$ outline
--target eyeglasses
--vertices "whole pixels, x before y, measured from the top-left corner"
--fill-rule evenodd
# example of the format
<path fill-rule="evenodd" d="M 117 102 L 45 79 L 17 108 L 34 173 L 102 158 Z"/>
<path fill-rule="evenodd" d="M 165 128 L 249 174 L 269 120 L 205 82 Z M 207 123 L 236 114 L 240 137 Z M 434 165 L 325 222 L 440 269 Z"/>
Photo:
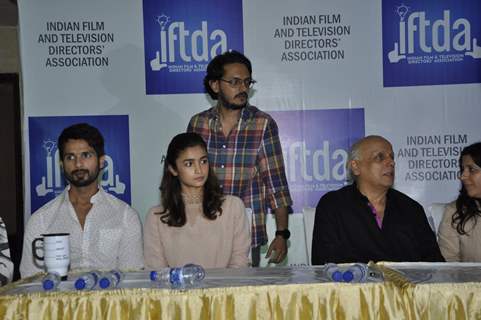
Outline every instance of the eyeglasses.
<path fill-rule="evenodd" d="M 250 78 L 244 79 L 237 78 L 233 78 L 229 80 L 224 79 L 220 78 L 219 80 L 223 81 L 229 84 L 231 87 L 236 88 L 240 87 L 242 83 L 247 88 L 251 88 L 257 81 Z"/>

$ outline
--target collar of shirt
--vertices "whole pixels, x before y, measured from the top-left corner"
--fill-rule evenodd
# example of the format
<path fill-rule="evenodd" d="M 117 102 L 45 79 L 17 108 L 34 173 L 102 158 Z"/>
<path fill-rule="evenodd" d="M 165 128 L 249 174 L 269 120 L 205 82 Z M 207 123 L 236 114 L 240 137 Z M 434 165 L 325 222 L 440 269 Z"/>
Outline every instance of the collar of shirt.
<path fill-rule="evenodd" d="M 370 207 L 370 203 L 368 198 L 360 192 L 356 184 L 354 182 L 351 187 L 352 187 L 352 191 L 353 197 L 361 203 L 365 204 L 366 211 L 367 209 L 371 215 L 372 214 L 372 210 Z M 392 188 L 389 188 L 387 193 L 386 196 L 386 203 L 384 213 L 383 222 L 384 222 L 392 205 L 391 201 L 393 190 Z"/>
<path fill-rule="evenodd" d="M 78 221 L 77 215 L 74 208 L 72 203 L 70 200 L 69 195 L 70 185 L 71 184 L 67 185 L 63 193 L 63 200 L 66 205 L 70 208 L 69 213 L 71 217 Z M 103 188 L 99 185 L 98 187 L 98 191 L 90 198 L 90 203 L 93 205 L 97 203 L 99 203 L 103 200 L 105 200 L 105 197 L 106 193 Z M 93 207 L 89 212 L 89 214 L 93 211 Z M 104 218 L 108 218 L 107 216 Z"/>
<path fill-rule="evenodd" d="M 241 119 L 245 121 L 254 117 L 254 107 L 248 104 L 241 110 Z M 220 120 L 220 115 L 219 106 L 215 106 L 210 109 L 208 113 L 208 118 L 216 120 Z"/>
<path fill-rule="evenodd" d="M 100 198 L 104 195 L 105 191 L 103 189 L 99 184 L 98 186 L 98 190 L 90 199 L 90 203 L 94 204 L 94 203 L 98 202 Z M 65 189 L 64 192 L 64 197 L 65 201 L 67 201 L 71 203 L 69 197 L 69 193 L 68 191 L 70 190 L 71 186 L 72 185 L 68 184 Z"/>
<path fill-rule="evenodd" d="M 352 185 L 352 190 L 353 194 L 355 197 L 363 202 L 368 203 L 369 201 L 369 199 L 364 195 L 360 192 L 356 184 L 354 182 Z M 386 196 L 386 208 L 392 193 L 392 188 L 390 188 L 387 193 Z"/>

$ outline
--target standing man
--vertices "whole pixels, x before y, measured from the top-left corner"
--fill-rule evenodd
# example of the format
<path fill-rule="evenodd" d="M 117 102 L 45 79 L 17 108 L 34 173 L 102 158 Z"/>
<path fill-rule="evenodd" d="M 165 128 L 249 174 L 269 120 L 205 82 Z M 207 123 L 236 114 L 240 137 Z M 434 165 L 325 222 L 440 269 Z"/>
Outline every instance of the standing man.
<path fill-rule="evenodd" d="M 428 223 L 423 207 L 417 202 L 406 195 L 392 188 L 395 175 L 395 165 L 393 147 L 384 137 L 372 135 L 361 139 L 352 146 L 348 162 L 348 168 L 353 179 L 353 184 L 325 194 L 320 200 L 317 206 L 313 233 L 312 254 L 312 264 L 361 262 L 366 263 L 370 261 L 426 261 L 430 262 L 444 261 L 437 243 L 436 238 Z"/>
<path fill-rule="evenodd" d="M 70 265 L 72 269 L 82 268 L 97 269 L 135 269 L 143 267 L 143 252 L 141 224 L 138 214 L 126 203 L 107 193 L 99 186 L 98 177 L 103 168 L 105 156 L 103 138 L 98 129 L 87 124 L 81 123 L 69 127 L 63 130 L 58 140 L 60 162 L 65 178 L 69 184 L 61 194 L 36 211 L 28 221 L 25 232 L 22 257 L 20 268 L 21 276 L 26 277 L 43 270 L 32 255 L 32 241 L 43 234 L 52 233 L 70 233 Z"/>
<path fill-rule="evenodd" d="M 241 52 L 229 51 L 217 56 L 209 63 L 204 83 L 205 89 L 212 99 L 217 100 L 217 105 L 192 117 L 186 131 L 199 133 L 207 143 L 210 163 L 218 178 L 225 194 L 238 196 L 243 200 L 245 207 L 252 211 L 252 266 L 259 266 L 260 258 L 260 247 L 268 242 L 264 220 L 269 207 L 275 213 L 277 230 L 275 239 L 271 242 L 266 255 L 272 262 L 279 263 L 287 256 L 287 239 L 291 236 L 288 227 L 288 207 L 292 205 L 286 178 L 277 124 L 269 115 L 248 104 L 248 91 L 256 81 L 252 79 L 252 67 L 250 61 Z"/>

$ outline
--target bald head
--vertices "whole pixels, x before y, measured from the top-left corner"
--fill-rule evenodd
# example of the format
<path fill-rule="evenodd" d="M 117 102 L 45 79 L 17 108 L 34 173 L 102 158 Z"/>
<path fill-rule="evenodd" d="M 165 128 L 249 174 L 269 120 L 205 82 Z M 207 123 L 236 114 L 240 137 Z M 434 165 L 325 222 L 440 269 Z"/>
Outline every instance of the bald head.
<path fill-rule="evenodd" d="M 360 158 L 360 154 L 361 150 L 364 146 L 373 142 L 382 141 L 387 142 L 389 145 L 390 143 L 388 140 L 381 136 L 377 135 L 370 135 L 360 139 L 353 144 L 351 148 L 350 157 L 349 161 L 350 160 L 359 160 Z"/>
<path fill-rule="evenodd" d="M 348 170 L 351 180 L 358 182 L 363 179 L 371 180 L 373 177 L 370 165 L 378 163 L 384 165 L 377 174 L 379 179 L 384 179 L 383 185 L 392 185 L 394 177 L 394 157 L 392 149 L 392 146 L 388 140 L 381 136 L 375 135 L 371 135 L 361 139 L 354 143 L 349 154 L 347 165 Z"/>

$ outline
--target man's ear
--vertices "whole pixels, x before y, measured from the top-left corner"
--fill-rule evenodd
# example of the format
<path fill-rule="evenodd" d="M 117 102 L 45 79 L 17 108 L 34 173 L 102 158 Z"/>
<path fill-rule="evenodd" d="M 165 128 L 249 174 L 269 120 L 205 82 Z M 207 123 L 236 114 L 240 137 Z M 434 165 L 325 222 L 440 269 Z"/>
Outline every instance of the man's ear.
<path fill-rule="evenodd" d="M 209 83 L 210 88 L 217 94 L 220 90 L 219 89 L 219 80 L 210 80 Z"/>
<path fill-rule="evenodd" d="M 99 158 L 100 170 L 102 170 L 106 168 L 107 164 L 105 159 L 106 159 L 105 155 L 104 155 Z"/>
<path fill-rule="evenodd" d="M 360 173 L 360 169 L 358 160 L 351 160 L 350 164 L 352 173 L 354 174 L 352 175 L 358 176 Z"/>
<path fill-rule="evenodd" d="M 168 165 L 168 169 L 170 173 L 174 176 L 178 176 L 178 174 L 176 170 L 170 165 Z"/>

